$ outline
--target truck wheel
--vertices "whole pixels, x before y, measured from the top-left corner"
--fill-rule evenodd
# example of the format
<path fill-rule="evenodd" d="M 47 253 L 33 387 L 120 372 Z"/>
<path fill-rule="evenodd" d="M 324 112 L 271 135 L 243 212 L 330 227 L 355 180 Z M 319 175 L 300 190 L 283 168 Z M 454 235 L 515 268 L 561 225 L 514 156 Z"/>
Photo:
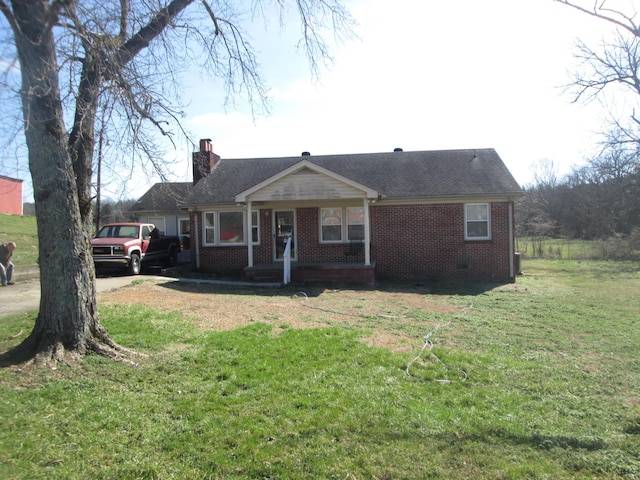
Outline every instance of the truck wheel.
<path fill-rule="evenodd" d="M 133 253 L 131 257 L 128 268 L 130 274 L 133 275 L 137 275 L 140 273 L 141 265 L 140 255 Z"/>
<path fill-rule="evenodd" d="M 171 246 L 169 251 L 169 255 L 166 262 L 166 266 L 168 267 L 172 267 L 177 265 L 178 261 L 178 254 L 177 249 L 175 246 Z"/>

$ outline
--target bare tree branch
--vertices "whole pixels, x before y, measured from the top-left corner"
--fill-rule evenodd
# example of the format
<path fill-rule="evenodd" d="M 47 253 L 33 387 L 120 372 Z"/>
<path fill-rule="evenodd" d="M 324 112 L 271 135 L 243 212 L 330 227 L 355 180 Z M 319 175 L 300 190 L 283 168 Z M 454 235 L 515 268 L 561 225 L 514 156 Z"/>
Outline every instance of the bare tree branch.
<path fill-rule="evenodd" d="M 626 30 L 635 36 L 640 36 L 640 29 L 638 25 L 634 20 L 637 13 L 634 9 L 633 15 L 629 15 L 624 13 L 619 10 L 605 7 L 607 0 L 594 0 L 593 6 L 591 8 L 587 8 L 574 1 L 566 0 L 554 0 L 560 3 L 566 5 L 590 16 L 604 20 Z"/>
<path fill-rule="evenodd" d="M 576 41 L 574 57 L 578 60 L 578 65 L 574 71 L 572 81 L 568 88 L 574 95 L 574 101 L 599 99 L 609 104 L 611 123 L 616 130 L 626 133 L 629 138 L 640 145 L 640 123 L 634 112 L 625 119 L 615 118 L 613 101 L 622 94 L 636 102 L 640 99 L 640 28 L 636 20 L 637 13 L 634 8 L 632 12 L 625 12 L 617 8 L 610 8 L 607 0 L 595 0 L 591 7 L 587 7 L 579 0 L 555 0 L 558 2 L 593 17 L 610 23 L 617 28 L 612 40 L 603 43 L 596 49 L 581 41 Z"/>
<path fill-rule="evenodd" d="M 268 91 L 264 86 L 256 55 L 243 30 L 238 2 L 228 1 L 211 2 L 216 10 L 204 0 L 11 0 L 0 0 L 0 10 L 12 29 L 11 43 L 19 62 L 20 74 L 14 84 L 22 104 L 22 127 L 28 148 L 29 166 L 33 182 L 38 231 L 44 236 L 39 243 L 41 275 L 41 307 L 32 333 L 16 350 L 16 358 L 43 355 L 55 361 L 65 351 L 80 355 L 91 351 L 121 359 L 124 351 L 109 339 L 99 323 L 91 249 L 92 217 L 92 182 L 97 118 L 104 120 L 98 136 L 118 138 L 119 159 L 111 165 L 114 173 L 135 176 L 154 170 L 164 180 L 165 162 L 157 139 L 160 135 L 173 142 L 173 128 L 177 125 L 183 135 L 179 110 L 180 73 L 190 60 L 196 60 L 211 79 L 222 79 L 229 99 L 241 93 L 246 95 L 252 108 L 257 103 L 268 106 Z M 275 0 L 272 4 L 282 12 L 289 5 L 297 5 L 302 23 L 303 43 L 313 68 L 330 57 L 323 33 L 328 29 L 349 25 L 349 16 L 337 0 Z M 187 7 L 201 2 L 204 9 L 188 14 Z M 190 53 L 196 39 L 203 49 Z M 69 129 L 65 124 L 70 117 L 73 121 Z"/>

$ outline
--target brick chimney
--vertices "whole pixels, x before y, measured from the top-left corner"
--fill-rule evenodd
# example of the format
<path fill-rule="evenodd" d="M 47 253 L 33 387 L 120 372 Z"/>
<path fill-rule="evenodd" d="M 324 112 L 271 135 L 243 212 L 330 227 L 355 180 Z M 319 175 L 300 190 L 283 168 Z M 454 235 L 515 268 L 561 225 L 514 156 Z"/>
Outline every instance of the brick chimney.
<path fill-rule="evenodd" d="M 209 175 L 209 174 L 213 168 L 220 159 L 220 156 L 214 153 L 211 139 L 200 139 L 200 151 L 192 153 L 193 171 L 193 183 L 194 185 L 203 178 Z"/>

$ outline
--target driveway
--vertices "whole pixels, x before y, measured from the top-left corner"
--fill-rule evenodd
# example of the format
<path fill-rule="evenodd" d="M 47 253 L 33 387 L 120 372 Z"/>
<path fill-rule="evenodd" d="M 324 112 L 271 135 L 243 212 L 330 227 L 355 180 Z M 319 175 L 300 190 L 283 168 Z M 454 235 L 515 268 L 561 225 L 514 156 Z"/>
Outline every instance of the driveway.
<path fill-rule="evenodd" d="M 19 281 L 14 285 L 5 287 L 0 287 L 0 318 L 10 315 L 24 313 L 35 310 L 38 310 L 40 298 L 40 284 L 38 279 Z M 140 275 L 136 276 L 124 276 L 102 277 L 97 278 L 97 294 L 105 292 L 129 285 L 135 280 L 141 280 L 147 278 L 160 278 L 164 280 L 170 281 L 171 279 L 167 277 L 162 277 Z"/>

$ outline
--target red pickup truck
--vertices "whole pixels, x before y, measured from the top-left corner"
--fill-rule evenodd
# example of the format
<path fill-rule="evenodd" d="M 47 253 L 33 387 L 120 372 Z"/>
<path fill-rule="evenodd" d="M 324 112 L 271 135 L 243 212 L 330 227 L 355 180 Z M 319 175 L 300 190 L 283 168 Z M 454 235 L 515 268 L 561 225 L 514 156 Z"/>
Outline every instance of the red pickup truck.
<path fill-rule="evenodd" d="M 167 266 L 173 266 L 177 264 L 180 247 L 179 236 L 161 236 L 153 224 L 126 222 L 124 223 L 112 223 L 104 225 L 92 240 L 92 248 L 94 264 L 97 269 L 103 267 L 117 267 L 126 268 L 131 275 L 139 275 L 142 265 L 159 264 Z"/>

